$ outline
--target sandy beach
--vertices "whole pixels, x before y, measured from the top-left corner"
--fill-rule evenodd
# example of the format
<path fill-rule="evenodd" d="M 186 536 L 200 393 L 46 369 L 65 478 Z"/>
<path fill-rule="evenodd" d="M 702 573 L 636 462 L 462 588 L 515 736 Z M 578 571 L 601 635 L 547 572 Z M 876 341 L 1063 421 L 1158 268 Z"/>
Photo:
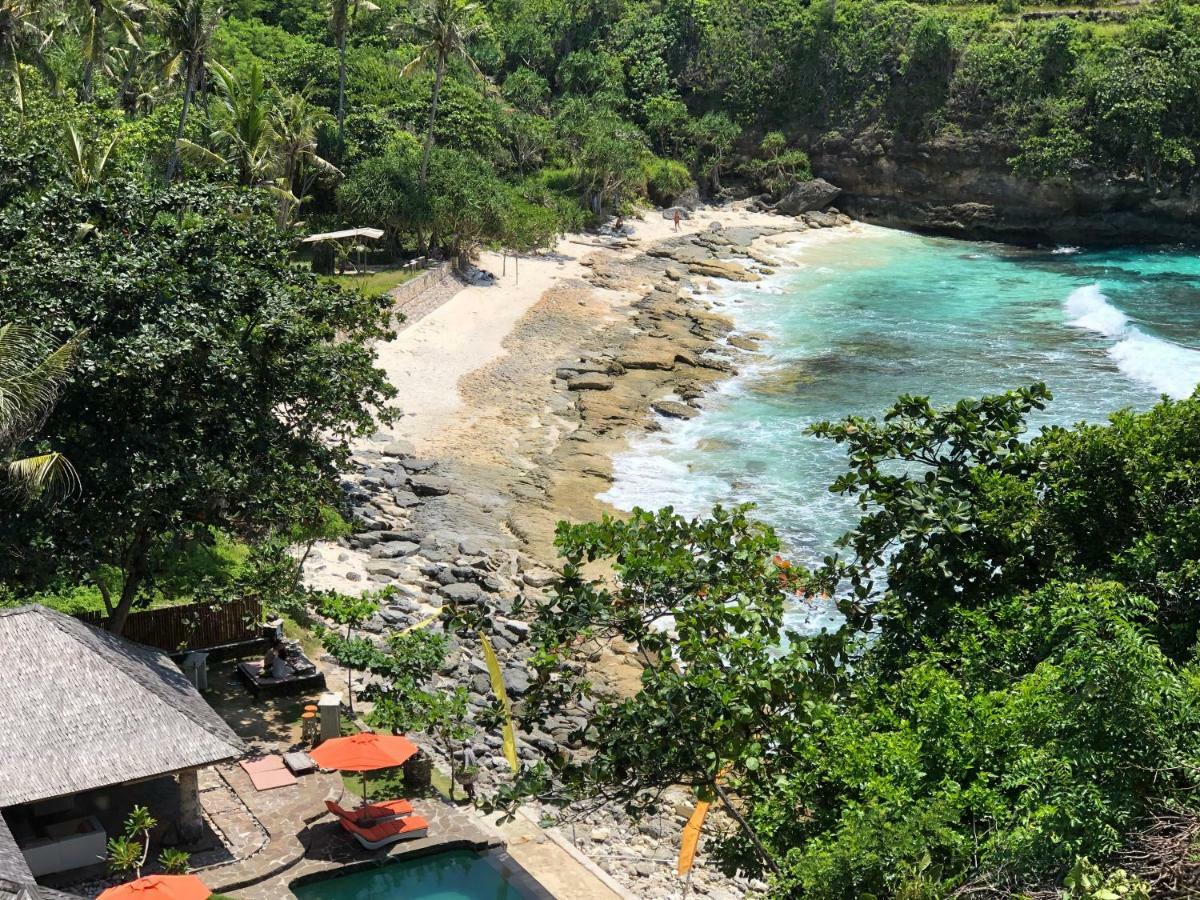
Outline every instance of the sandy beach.
<path fill-rule="evenodd" d="M 525 510 L 506 509 L 496 519 L 541 554 L 546 551 L 549 532 L 557 519 L 591 517 L 606 509 L 594 496 L 604 490 L 611 470 L 604 457 L 622 448 L 630 426 L 643 425 L 632 397 L 630 421 L 604 431 L 586 447 L 563 454 L 564 442 L 580 428 L 570 397 L 552 388 L 556 370 L 570 360 L 586 356 L 633 335 L 632 305 L 654 286 L 655 272 L 639 272 L 638 264 L 659 241 L 708 234 L 716 222 L 724 230 L 759 228 L 771 233 L 752 244 L 766 253 L 777 245 L 846 239 L 858 228 L 808 229 L 791 218 L 729 206 L 696 210 L 675 233 L 673 222 L 655 210 L 628 222 L 633 234 L 623 242 L 596 235 L 568 235 L 546 254 L 505 260 L 494 252 L 483 253 L 477 264 L 497 277 L 493 285 L 464 287 L 435 311 L 377 347 L 380 363 L 399 392 L 395 403 L 404 413 L 394 433 L 414 444 L 417 454 L 456 464 L 467 484 L 505 489 Z M 652 392 L 663 379 L 639 374 L 627 380 L 635 393 Z M 719 290 L 718 280 L 699 278 L 700 289 Z M 619 402 L 622 392 L 604 391 L 604 399 Z M 600 394 L 579 395 L 585 406 Z"/>

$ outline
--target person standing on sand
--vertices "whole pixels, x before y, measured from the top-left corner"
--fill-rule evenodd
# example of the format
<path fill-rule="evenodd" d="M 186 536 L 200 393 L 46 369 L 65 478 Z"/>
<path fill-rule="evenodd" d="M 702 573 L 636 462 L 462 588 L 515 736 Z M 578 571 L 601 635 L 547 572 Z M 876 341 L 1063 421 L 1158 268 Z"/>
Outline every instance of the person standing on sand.
<path fill-rule="evenodd" d="M 674 231 L 677 232 L 680 230 L 681 216 L 680 212 L 677 208 L 674 212 L 673 220 L 674 224 Z"/>

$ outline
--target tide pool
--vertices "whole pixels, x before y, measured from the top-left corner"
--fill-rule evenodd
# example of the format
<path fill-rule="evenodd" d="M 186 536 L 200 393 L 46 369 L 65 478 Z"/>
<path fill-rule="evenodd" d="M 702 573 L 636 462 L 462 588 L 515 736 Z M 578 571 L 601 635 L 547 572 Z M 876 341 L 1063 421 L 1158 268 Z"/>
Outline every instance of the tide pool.
<path fill-rule="evenodd" d="M 1053 403 L 1031 425 L 1100 421 L 1120 407 L 1148 408 L 1162 395 L 1186 397 L 1200 381 L 1200 254 L 1170 250 L 1081 251 L 1070 248 L 1041 251 L 920 236 L 866 226 L 858 236 L 824 235 L 770 252 L 788 265 L 763 283 L 726 289 L 713 301 L 745 331 L 768 333 L 762 358 L 705 399 L 705 413 L 693 420 L 665 422 L 663 430 L 638 439 L 615 462 L 615 483 L 601 497 L 620 509 L 672 507 L 688 515 L 703 514 L 715 503 L 757 503 L 757 515 L 775 527 L 795 557 L 811 564 L 833 550 L 833 540 L 858 518 L 854 504 L 828 492 L 828 486 L 846 466 L 842 449 L 804 434 L 811 423 L 853 414 L 880 416 L 901 393 L 928 395 L 938 404 L 1044 381 L 1055 395 Z M 822 625 L 821 613 L 799 612 L 798 627 Z"/>

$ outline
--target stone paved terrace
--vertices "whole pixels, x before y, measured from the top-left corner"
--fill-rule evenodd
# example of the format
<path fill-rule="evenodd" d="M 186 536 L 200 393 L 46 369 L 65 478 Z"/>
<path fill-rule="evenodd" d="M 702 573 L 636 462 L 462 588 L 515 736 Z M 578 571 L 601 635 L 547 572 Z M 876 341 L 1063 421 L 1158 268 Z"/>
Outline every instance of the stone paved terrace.
<path fill-rule="evenodd" d="M 428 837 L 399 843 L 377 851 L 367 851 L 342 830 L 323 805 L 326 799 L 342 799 L 341 776 L 334 772 L 302 776 L 295 785 L 262 792 L 255 791 L 246 773 L 238 766 L 224 766 L 209 779 L 225 783 L 229 791 L 222 791 L 217 784 L 207 785 L 201 796 L 212 827 L 222 833 L 236 854 L 246 856 L 205 866 L 199 859 L 196 871 L 216 893 L 235 893 L 239 900 L 277 900 L 290 897 L 289 883 L 302 876 L 338 869 L 348 864 L 384 860 L 452 848 L 484 849 L 504 843 L 497 835 L 486 833 L 476 822 L 449 803 L 433 797 L 414 801 L 416 812 L 430 822 Z"/>

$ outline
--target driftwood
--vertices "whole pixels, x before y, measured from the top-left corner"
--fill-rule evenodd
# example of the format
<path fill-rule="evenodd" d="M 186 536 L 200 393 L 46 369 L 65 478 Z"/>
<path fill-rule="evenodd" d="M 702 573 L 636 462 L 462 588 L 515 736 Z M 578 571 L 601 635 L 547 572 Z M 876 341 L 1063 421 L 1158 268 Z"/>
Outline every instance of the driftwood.
<path fill-rule="evenodd" d="M 1122 869 L 1146 882 L 1154 900 L 1192 900 L 1200 896 L 1200 856 L 1197 852 L 1197 843 L 1200 839 L 1200 811 L 1163 811 L 1152 816 L 1145 826 L 1129 835 L 1126 847 L 1099 863 L 1104 871 Z M 948 896 L 960 900 L 1062 900 L 1062 890 L 1055 884 L 1041 884 L 1033 887 L 1008 885 L 1001 876 L 989 877 L 985 875 L 957 888 Z"/>

